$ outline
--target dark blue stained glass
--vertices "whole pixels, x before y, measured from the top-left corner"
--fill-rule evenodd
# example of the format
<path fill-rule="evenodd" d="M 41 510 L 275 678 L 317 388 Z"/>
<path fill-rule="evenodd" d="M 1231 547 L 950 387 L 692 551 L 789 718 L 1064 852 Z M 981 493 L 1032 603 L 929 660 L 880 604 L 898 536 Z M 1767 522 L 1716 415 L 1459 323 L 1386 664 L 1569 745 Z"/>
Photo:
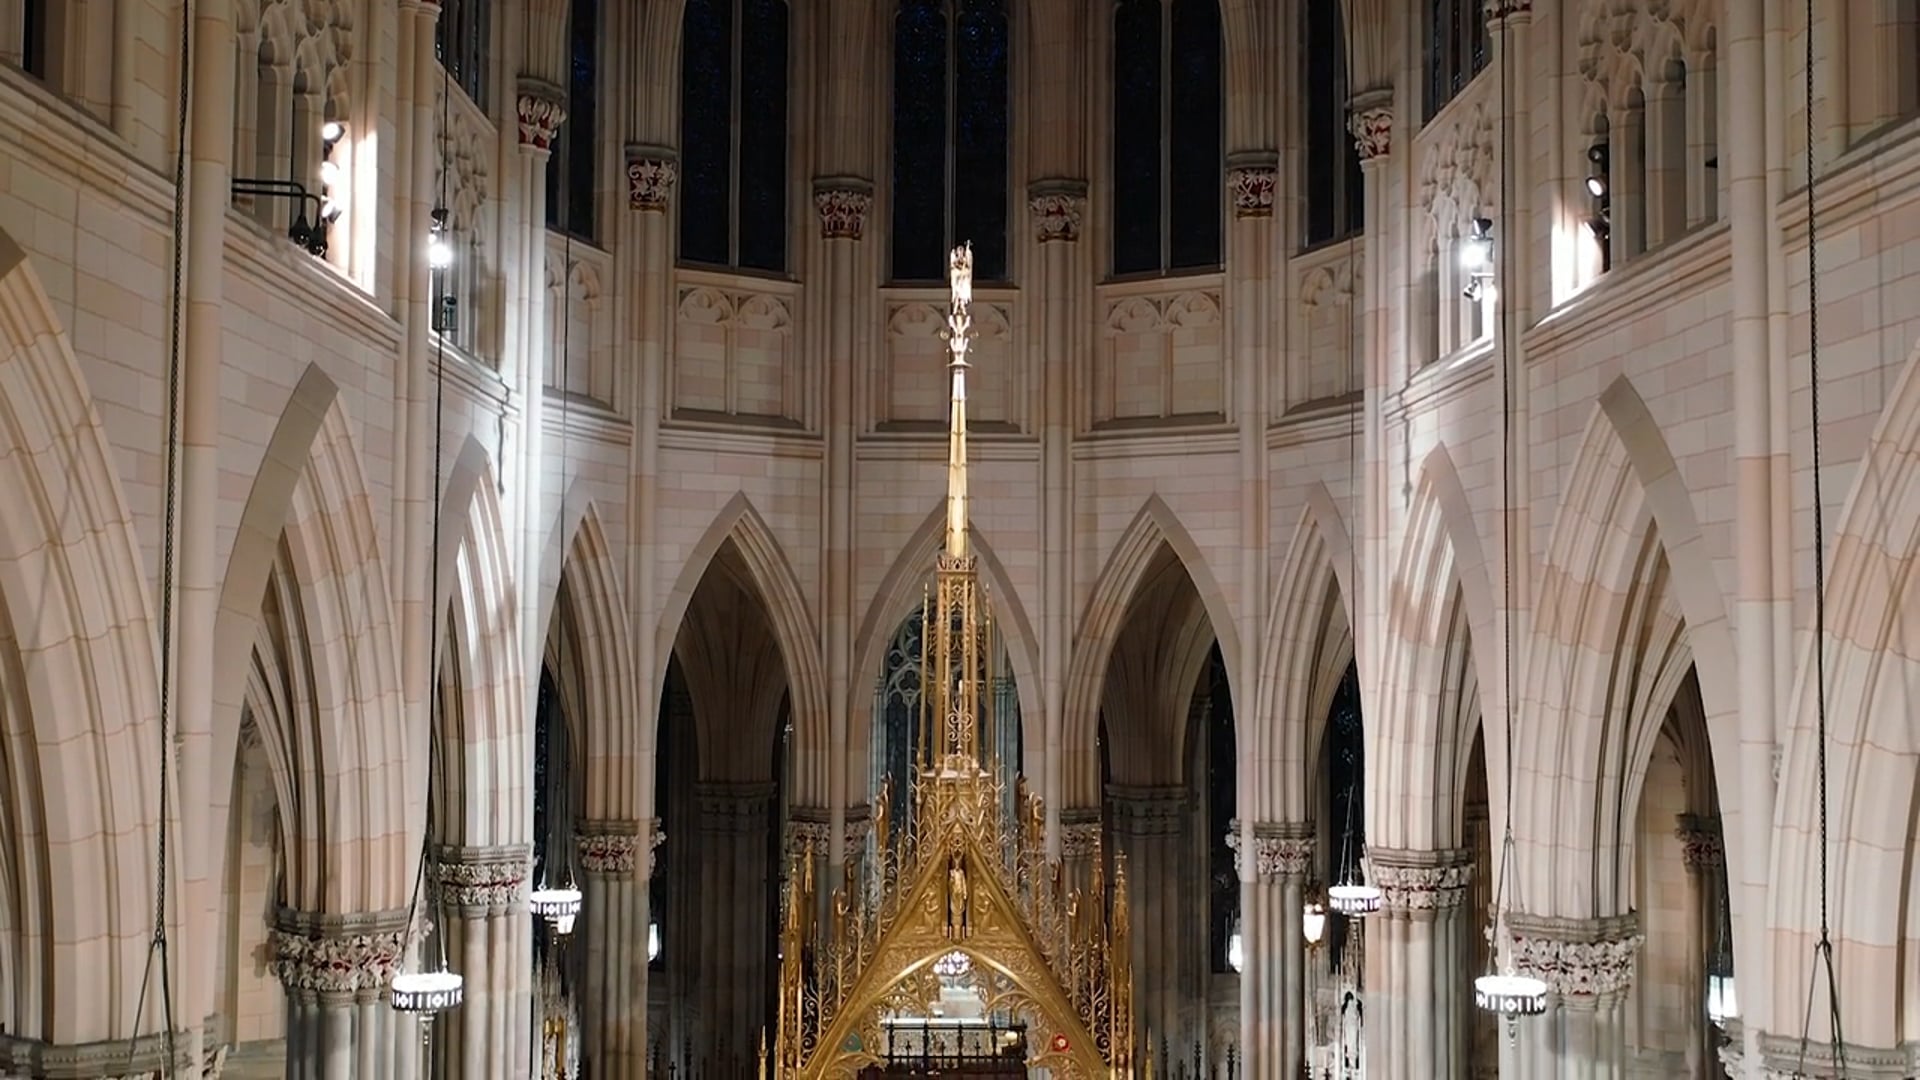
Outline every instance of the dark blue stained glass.
<path fill-rule="evenodd" d="M 1335 693 L 1324 737 L 1326 745 L 1326 811 L 1334 850 L 1328 853 L 1328 884 L 1361 881 L 1360 861 L 1365 849 L 1365 777 L 1364 720 L 1356 666 L 1351 661 Z M 1330 963 L 1336 971 L 1349 932 L 1346 918 L 1335 913 L 1329 920 Z"/>
<path fill-rule="evenodd" d="M 740 71 L 740 128 L 738 182 L 738 266 L 776 273 L 786 268 L 787 222 L 788 20 L 787 0 L 741 0 Z"/>
<path fill-rule="evenodd" d="M 681 156 L 676 196 L 680 214 L 680 260 L 724 266 L 730 263 L 730 217 L 731 189 L 730 162 L 732 111 L 732 30 L 733 0 L 686 0 L 683 26 Z"/>
<path fill-rule="evenodd" d="M 569 25 L 570 57 L 566 118 L 548 163 L 547 225 L 590 240 L 595 234 L 597 138 L 598 53 L 600 37 L 599 0 L 572 0 Z"/>
<path fill-rule="evenodd" d="M 1221 264 L 1225 175 L 1222 145 L 1223 99 L 1221 22 L 1217 0 L 1174 0 L 1171 15 L 1171 31 L 1169 100 L 1168 269 L 1195 269 Z"/>
<path fill-rule="evenodd" d="M 1363 191 L 1358 152 L 1347 128 L 1349 86 L 1346 69 L 1347 51 L 1340 0 L 1309 0 L 1302 7 L 1302 95 L 1306 150 L 1302 168 L 1302 186 L 1305 199 L 1305 244 L 1310 247 L 1359 232 L 1363 224 Z"/>
<path fill-rule="evenodd" d="M 954 52 L 955 120 L 954 233 L 952 243 L 973 242 L 976 278 L 985 281 L 1007 280 L 1009 102 L 1009 63 L 1008 21 L 1002 0 L 967 0 L 959 11 Z"/>
<path fill-rule="evenodd" d="M 1120 0 L 1114 14 L 1113 101 L 1112 134 L 1113 156 L 1113 271 L 1118 274 L 1160 271 L 1162 267 L 1161 234 L 1162 178 L 1162 9 L 1160 0 Z"/>
<path fill-rule="evenodd" d="M 939 0 L 903 0 L 895 18 L 893 87 L 892 278 L 901 281 L 937 281 L 944 278 L 947 235 L 945 226 L 946 184 L 948 31 L 947 17 Z"/>

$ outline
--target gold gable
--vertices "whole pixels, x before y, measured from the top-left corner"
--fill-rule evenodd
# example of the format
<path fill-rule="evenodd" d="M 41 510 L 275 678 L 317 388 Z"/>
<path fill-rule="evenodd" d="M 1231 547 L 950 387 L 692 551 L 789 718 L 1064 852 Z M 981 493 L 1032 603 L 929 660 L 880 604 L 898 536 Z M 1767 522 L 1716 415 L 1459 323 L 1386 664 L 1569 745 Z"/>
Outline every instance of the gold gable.
<path fill-rule="evenodd" d="M 849 852 L 847 881 L 823 898 L 813 877 L 814 851 L 798 852 L 786 884 L 775 1038 L 763 1070 L 780 1080 L 848 1080 L 885 1061 L 888 1018 L 902 1013 L 926 1016 L 941 988 L 935 965 L 963 956 L 992 1013 L 1022 1017 L 1028 1037 L 1025 1064 L 1059 1078 L 1132 1080 L 1133 998 L 1124 859 L 1116 859 L 1110 883 L 1097 852 L 1090 882 L 1069 883 L 1060 862 L 1045 859 L 1042 805 L 1020 785 L 1011 801 L 992 759 L 992 711 L 982 707 L 992 682 L 993 627 L 967 539 L 966 356 L 970 338 L 971 251 L 964 245 L 953 252 L 948 337 L 952 386 L 946 542 L 924 617 L 920 738 L 907 809 L 896 826 L 891 805 L 892 777 L 875 796 L 873 840 L 864 860 Z"/>

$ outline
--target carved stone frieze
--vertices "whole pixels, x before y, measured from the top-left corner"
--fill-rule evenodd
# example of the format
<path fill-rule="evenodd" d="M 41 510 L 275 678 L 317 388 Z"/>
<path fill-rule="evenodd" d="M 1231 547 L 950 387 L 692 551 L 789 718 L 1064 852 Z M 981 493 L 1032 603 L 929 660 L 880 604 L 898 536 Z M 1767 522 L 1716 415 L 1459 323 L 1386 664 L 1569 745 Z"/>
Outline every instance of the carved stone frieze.
<path fill-rule="evenodd" d="M 827 178 L 816 180 L 814 187 L 814 203 L 820 218 L 822 238 L 861 240 L 872 202 L 871 183 L 855 178 Z"/>
<path fill-rule="evenodd" d="M 576 842 L 581 860 L 581 868 L 587 874 L 602 877 L 622 877 L 631 875 L 636 871 L 639 846 L 639 821 L 583 821 L 576 826 Z"/>
<path fill-rule="evenodd" d="M 143 1034 L 135 1038 L 72 1044 L 57 1044 L 12 1036 L 0 1030 L 0 1076 L 21 1076 L 63 1080 L 84 1078 L 106 1080 L 149 1080 L 166 1075 L 195 1076 L 186 1032 L 176 1032 L 173 1049 L 175 1068 L 168 1069 L 166 1035 L 159 1033 Z M 208 1047 L 200 1076 L 214 1080 L 221 1075 L 227 1055 L 227 1046 Z"/>
<path fill-rule="evenodd" d="M 507 909 L 523 899 L 530 869 L 531 849 L 524 844 L 486 848 L 442 847 L 437 854 L 439 881 L 447 902 L 455 908 L 477 913 Z"/>
<path fill-rule="evenodd" d="M 522 84 L 516 103 L 520 146 L 540 152 L 550 152 L 553 141 L 566 117 L 565 109 L 560 94 L 552 88 L 540 84 L 528 82 Z"/>
<path fill-rule="evenodd" d="M 1277 184 L 1277 168 L 1270 164 L 1248 164 L 1229 168 L 1227 185 L 1234 216 L 1239 218 L 1272 216 Z"/>
<path fill-rule="evenodd" d="M 274 971 L 289 994 L 305 997 L 369 1000 L 382 993 L 401 963 L 405 946 L 405 912 L 389 912 L 358 916 L 313 915 L 282 910 L 270 935 Z"/>
<path fill-rule="evenodd" d="M 1611 995 L 1624 992 L 1631 986 L 1637 951 L 1645 940 L 1634 914 L 1590 921 L 1528 916 L 1516 913 L 1508 917 L 1516 968 L 1521 972 L 1544 980 L 1552 992 L 1563 997 Z"/>
<path fill-rule="evenodd" d="M 1844 1047 L 1844 1068 L 1837 1062 L 1832 1043 L 1818 1038 L 1805 1042 L 1797 1035 L 1777 1035 L 1762 1033 L 1759 1037 L 1759 1075 L 1767 1080 L 1825 1080 L 1840 1077 L 1874 1080 L 1909 1080 L 1920 1075 L 1920 1040 L 1910 1040 L 1896 1047 L 1874 1047 L 1849 1042 Z M 1730 1070 L 1729 1075 L 1741 1075 Z"/>
<path fill-rule="evenodd" d="M 677 180 L 677 161 L 670 150 L 631 145 L 625 149 L 626 172 L 629 208 L 636 211 L 664 213 L 670 205 Z"/>
<path fill-rule="evenodd" d="M 1724 840 L 1718 819 L 1684 815 L 1675 831 L 1675 836 L 1681 843 L 1684 863 L 1690 874 L 1723 867 L 1725 862 Z"/>
<path fill-rule="evenodd" d="M 1042 244 L 1057 241 L 1073 242 L 1079 239 L 1086 200 L 1086 185 L 1081 181 L 1055 180 L 1035 183 L 1029 190 L 1029 209 L 1033 219 L 1036 240 Z"/>

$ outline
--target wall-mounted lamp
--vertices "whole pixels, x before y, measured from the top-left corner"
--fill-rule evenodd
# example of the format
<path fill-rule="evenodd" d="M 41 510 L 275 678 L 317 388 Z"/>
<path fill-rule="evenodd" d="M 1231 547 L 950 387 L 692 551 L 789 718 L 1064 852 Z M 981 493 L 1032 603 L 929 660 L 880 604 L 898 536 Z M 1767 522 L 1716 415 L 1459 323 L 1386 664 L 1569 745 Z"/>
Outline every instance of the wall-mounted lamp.
<path fill-rule="evenodd" d="M 288 230 L 289 239 L 315 257 L 324 257 L 328 250 L 328 225 L 339 216 L 337 212 L 328 217 L 327 207 L 322 200 L 296 181 L 247 178 L 236 178 L 230 183 L 233 196 L 285 199 L 296 203 L 295 217 Z M 313 210 L 312 220 L 308 216 L 309 204 Z"/>
<path fill-rule="evenodd" d="M 1494 276 L 1494 244 L 1491 219 L 1476 217 L 1470 222 L 1468 235 L 1461 242 L 1461 265 L 1468 279 L 1462 290 L 1463 296 L 1470 301 L 1480 301 Z"/>
<path fill-rule="evenodd" d="M 319 173 L 322 189 L 319 219 L 328 226 L 340 218 L 345 209 L 345 174 L 341 164 L 331 159 L 334 149 L 345 135 L 346 127 L 341 121 L 326 121 L 319 127 L 322 144 L 322 160 L 319 167 Z"/>
<path fill-rule="evenodd" d="M 453 263 L 454 251 L 451 241 L 451 224 L 449 211 L 444 207 L 435 207 L 430 213 L 430 234 L 427 251 L 428 261 L 434 280 L 434 296 L 432 320 L 432 330 L 443 335 L 452 333 L 457 327 L 457 299 L 448 287 L 446 272 Z"/>

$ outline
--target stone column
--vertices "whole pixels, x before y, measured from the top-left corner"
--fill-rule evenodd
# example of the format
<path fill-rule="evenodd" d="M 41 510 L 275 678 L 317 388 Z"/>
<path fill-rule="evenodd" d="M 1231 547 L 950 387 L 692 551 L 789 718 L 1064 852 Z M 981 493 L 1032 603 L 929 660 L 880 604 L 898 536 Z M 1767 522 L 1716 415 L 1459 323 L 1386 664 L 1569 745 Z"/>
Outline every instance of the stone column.
<path fill-rule="evenodd" d="M 408 912 L 396 911 L 359 915 L 314 914 L 281 910 L 270 937 L 274 969 L 286 990 L 287 1010 L 287 1080 L 380 1080 L 412 1076 L 417 1052 L 418 1020 L 392 1011 L 385 996 L 403 956 Z"/>
<path fill-rule="evenodd" d="M 1074 621 L 1072 598 L 1072 472 L 1070 454 L 1074 434 L 1073 363 L 1076 334 L 1076 273 L 1087 190 L 1084 179 L 1044 179 L 1029 186 L 1028 203 L 1040 264 L 1038 308 L 1042 349 L 1041 401 L 1037 413 L 1041 450 L 1040 506 L 1042 603 L 1039 641 L 1045 776 L 1037 777 L 1052 835 L 1065 824 L 1060 815 L 1062 799 L 1063 716 Z"/>
<path fill-rule="evenodd" d="M 1204 957 L 1205 926 L 1196 899 L 1203 883 L 1190 881 L 1186 869 L 1191 841 L 1189 825 L 1193 802 L 1186 786 L 1113 786 L 1109 788 L 1116 846 L 1126 855 L 1131 896 L 1136 1008 L 1136 1036 L 1141 1050 L 1152 1049 L 1158 1066 L 1162 1044 L 1181 1059 L 1193 1040 L 1206 1034 L 1194 1007 L 1204 1001 L 1199 963 Z"/>
<path fill-rule="evenodd" d="M 861 417 L 856 407 L 855 353 L 860 324 L 854 293 L 865 285 L 858 272 L 864 231 L 872 201 L 872 181 L 852 176 L 826 176 L 813 180 L 813 200 L 819 219 L 820 285 L 824 289 L 825 397 L 824 541 L 825 651 L 830 733 L 825 793 L 807 790 L 807 772 L 801 773 L 802 786 L 795 796 L 814 802 L 824 795 L 830 815 L 828 866 L 841 866 L 845 807 L 856 800 L 847 760 L 847 723 L 855 687 L 866 683 L 851 670 L 855 614 L 853 493 L 855 480 L 854 446 Z"/>
<path fill-rule="evenodd" d="M 1255 823 L 1250 859 L 1244 846 L 1239 821 L 1229 822 L 1228 843 L 1233 849 L 1241 883 L 1241 927 L 1244 962 L 1240 980 L 1240 1039 L 1243 1076 L 1250 1080 L 1295 1080 L 1304 1060 L 1307 1009 L 1305 959 L 1302 923 L 1306 883 L 1312 872 L 1314 846 L 1313 827 L 1306 823 Z"/>
<path fill-rule="evenodd" d="M 499 949 L 521 935 L 529 919 L 526 896 L 531 850 L 526 844 L 489 847 L 443 847 L 437 852 L 449 964 L 465 978 L 464 1003 L 437 1022 L 435 1036 L 448 1067 L 445 1076 L 484 1080 L 527 1076 L 529 1063 L 525 1055 L 516 1055 L 506 1039 L 517 1021 L 515 1011 L 518 965 L 513 948 Z"/>
<path fill-rule="evenodd" d="M 1518 1044 L 1515 1055 L 1522 1076 L 1544 1080 L 1619 1080 L 1627 1076 L 1623 1001 L 1632 983 L 1637 950 L 1643 941 L 1635 914 L 1596 919 L 1566 919 L 1513 913 L 1508 916 L 1517 971 L 1545 980 L 1550 990 L 1546 1015 L 1518 1022 Z"/>
<path fill-rule="evenodd" d="M 769 949 L 772 925 L 766 891 L 769 886 L 769 813 L 777 790 L 773 782 L 756 783 L 703 783 L 696 785 L 699 838 L 694 858 L 679 861 L 684 871 L 692 861 L 698 867 L 700 904 L 692 918 L 698 920 L 698 963 L 691 966 L 694 1019 L 691 1039 L 695 1060 L 687 1065 L 709 1075 L 719 1063 L 751 1060 L 758 1031 L 768 1022 L 766 1009 L 772 969 Z"/>
<path fill-rule="evenodd" d="M 1725 887 L 1725 852 L 1719 819 L 1687 815 L 1682 818 L 1675 834 L 1680 841 L 1696 920 L 1693 932 L 1697 959 L 1703 961 L 1690 966 L 1686 1000 L 1696 1005 L 1686 1011 L 1688 1068 L 1693 1075 L 1716 1058 L 1718 1040 L 1705 1021 L 1704 1010 L 1697 1006 L 1706 1000 L 1705 977 L 1711 973 L 1709 967 L 1723 935 L 1730 954 L 1732 940 L 1731 927 L 1722 925 L 1724 914 L 1720 908 L 1720 898 Z"/>
<path fill-rule="evenodd" d="M 645 1075 L 645 983 L 648 922 L 647 888 L 652 869 L 652 844 L 663 838 L 655 822 L 623 821 L 581 821 L 575 829 L 583 879 L 583 911 L 576 948 L 586 948 L 586 986 L 582 1001 L 584 1069 L 597 1080 L 631 1080 Z"/>
<path fill-rule="evenodd" d="M 1389 160 L 1395 119 L 1391 88 L 1368 91 L 1353 98 L 1350 127 L 1361 162 L 1367 227 L 1363 248 L 1364 294 L 1355 301 L 1363 303 L 1362 436 L 1363 486 L 1358 543 L 1363 559 L 1353 603 L 1359 615 L 1355 632 L 1355 651 L 1363 700 L 1386 700 L 1393 691 L 1384 684 L 1378 661 L 1384 655 L 1387 618 L 1387 589 L 1363 589 L 1359 583 L 1392 581 L 1387 533 L 1389 508 L 1398 503 L 1389 490 L 1390 463 L 1386 448 L 1383 407 L 1384 396 L 1403 381 L 1406 371 L 1394 369 L 1388 289 L 1392 268 L 1385 239 L 1389 229 Z M 1402 357 L 1408 347 L 1402 333 Z M 1403 296 L 1401 308 L 1413 298 Z"/>
<path fill-rule="evenodd" d="M 1371 848 L 1368 855 L 1373 882 L 1383 890 L 1382 910 L 1368 926 L 1370 947 L 1384 951 L 1382 969 L 1390 973 L 1388 986 L 1368 986 L 1368 999 L 1375 1007 L 1368 1016 L 1370 1045 L 1380 1051 L 1369 1059 L 1375 1070 L 1388 1077 L 1420 1080 L 1470 1076 L 1468 1030 L 1472 980 L 1479 973 L 1469 969 L 1471 917 L 1464 904 L 1472 879 L 1470 852 L 1453 850 L 1429 851 Z"/>

